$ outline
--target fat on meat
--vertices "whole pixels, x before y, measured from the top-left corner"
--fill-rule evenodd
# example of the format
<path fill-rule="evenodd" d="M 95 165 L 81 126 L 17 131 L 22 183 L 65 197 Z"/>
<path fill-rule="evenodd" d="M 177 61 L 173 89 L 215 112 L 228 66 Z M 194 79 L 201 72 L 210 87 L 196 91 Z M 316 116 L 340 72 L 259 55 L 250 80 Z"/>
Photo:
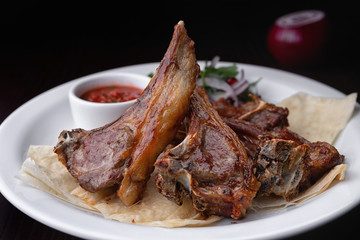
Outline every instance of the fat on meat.
<path fill-rule="evenodd" d="M 158 156 L 175 136 L 181 123 L 188 112 L 190 97 L 196 84 L 196 80 L 199 70 L 195 54 L 194 43 L 188 36 L 183 21 L 180 21 L 174 28 L 173 36 L 167 51 L 149 84 L 136 102 L 121 116 L 111 123 L 99 128 L 91 130 L 78 129 L 61 132 L 54 152 L 58 154 L 59 159 L 67 168 L 72 175 L 78 180 L 81 187 L 91 192 L 114 186 L 118 186 L 117 194 L 125 205 L 132 205 L 140 199 L 149 178 L 154 168 L 154 163 Z"/>
<path fill-rule="evenodd" d="M 344 162 L 345 157 L 339 153 L 335 147 L 328 143 L 324 142 L 310 142 L 296 133 L 288 129 L 288 123 L 287 119 L 288 113 L 288 109 L 264 102 L 257 97 L 253 97 L 253 101 L 244 104 L 243 106 L 237 107 L 230 106 L 223 102 L 219 102 L 215 104 L 224 121 L 229 126 L 236 132 L 240 140 L 243 144 L 249 157 L 253 162 L 256 168 L 256 176 L 261 185 L 257 195 L 262 196 L 276 195 L 282 197 L 288 201 L 313 184 L 333 167 Z"/>
<path fill-rule="evenodd" d="M 178 204 L 182 204 L 184 198 L 189 196 L 192 200 L 194 208 L 205 215 L 211 215 L 213 214 L 238 219 L 245 216 L 247 210 L 252 206 L 252 201 L 256 194 L 260 185 L 257 180 L 253 172 L 254 169 L 252 161 L 248 159 L 245 149 L 234 131 L 224 123 L 216 111 L 210 103 L 206 94 L 205 90 L 200 87 L 196 87 L 191 98 L 190 107 L 188 132 L 184 140 L 177 146 L 171 147 L 161 154 L 155 164 L 157 173 L 156 178 L 156 183 L 159 190 L 164 196 Z"/>

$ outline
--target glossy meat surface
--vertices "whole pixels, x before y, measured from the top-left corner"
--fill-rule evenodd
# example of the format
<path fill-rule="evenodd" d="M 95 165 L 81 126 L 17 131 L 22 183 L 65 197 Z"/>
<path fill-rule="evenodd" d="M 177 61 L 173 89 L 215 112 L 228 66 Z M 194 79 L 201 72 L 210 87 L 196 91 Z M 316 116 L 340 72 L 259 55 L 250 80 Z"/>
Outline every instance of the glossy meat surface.
<path fill-rule="evenodd" d="M 88 131 L 78 129 L 71 131 L 64 131 L 60 134 L 58 143 L 54 150 L 73 176 L 77 179 L 82 187 L 89 191 L 94 192 L 104 188 L 119 184 L 118 195 L 125 205 L 130 205 L 139 200 L 147 182 L 154 168 L 154 163 L 157 157 L 175 136 L 180 125 L 188 111 L 190 98 L 194 88 L 199 70 L 195 56 L 194 43 L 188 36 L 183 22 L 181 20 L 175 27 L 172 40 L 164 57 L 153 78 L 136 103 L 129 108 L 119 119 L 103 127 Z"/>
<path fill-rule="evenodd" d="M 189 130 L 183 142 L 176 146 L 165 151 L 158 159 L 155 164 L 157 172 L 157 185 L 161 193 L 168 198 L 180 204 L 181 204 L 184 197 L 188 196 L 192 199 L 194 207 L 199 211 L 206 215 L 215 214 L 230 217 L 237 219 L 245 216 L 247 208 L 251 207 L 252 199 L 254 198 L 259 187 L 258 181 L 253 173 L 253 163 L 248 158 L 245 150 L 235 133 L 224 123 L 218 114 L 213 108 L 210 103 L 205 92 L 202 88 L 197 87 L 191 97 L 190 110 Z"/>
<path fill-rule="evenodd" d="M 277 128 L 281 128 L 289 126 L 287 118 L 288 114 L 288 109 L 281 107 L 276 106 L 270 103 L 262 101 L 260 97 L 255 95 L 251 95 L 252 101 L 247 102 L 237 107 L 234 106 L 227 102 L 226 100 L 222 99 L 214 103 L 214 107 L 222 118 L 235 119 L 240 119 L 256 124 L 260 129 L 269 131 Z"/>
<path fill-rule="evenodd" d="M 263 105 L 262 110 L 258 107 L 254 108 L 247 112 L 242 109 L 238 111 L 244 113 L 233 118 L 225 116 L 224 120 L 238 135 L 245 148 L 250 159 L 252 159 L 256 167 L 256 174 L 257 178 L 261 184 L 258 195 L 269 195 L 273 194 L 284 197 L 287 201 L 297 195 L 299 191 L 307 188 L 332 168 L 336 165 L 343 163 L 345 157 L 340 155 L 336 148 L 329 144 L 324 142 L 316 142 L 312 143 L 295 133 L 287 129 L 287 111 L 280 107 L 265 103 L 261 103 L 259 106 Z M 223 107 L 222 111 L 226 112 Z"/>

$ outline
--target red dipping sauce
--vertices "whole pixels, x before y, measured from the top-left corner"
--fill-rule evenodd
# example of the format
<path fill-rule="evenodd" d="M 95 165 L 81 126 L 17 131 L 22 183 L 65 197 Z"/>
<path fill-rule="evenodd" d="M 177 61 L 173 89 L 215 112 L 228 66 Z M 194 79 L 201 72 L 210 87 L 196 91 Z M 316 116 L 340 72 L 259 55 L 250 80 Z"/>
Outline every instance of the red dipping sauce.
<path fill-rule="evenodd" d="M 91 89 L 84 93 L 80 98 L 81 98 L 88 101 L 102 103 L 112 103 L 123 102 L 135 99 L 139 97 L 143 91 L 142 89 L 133 86 L 119 85 L 113 85 L 109 86 L 104 86 Z"/>

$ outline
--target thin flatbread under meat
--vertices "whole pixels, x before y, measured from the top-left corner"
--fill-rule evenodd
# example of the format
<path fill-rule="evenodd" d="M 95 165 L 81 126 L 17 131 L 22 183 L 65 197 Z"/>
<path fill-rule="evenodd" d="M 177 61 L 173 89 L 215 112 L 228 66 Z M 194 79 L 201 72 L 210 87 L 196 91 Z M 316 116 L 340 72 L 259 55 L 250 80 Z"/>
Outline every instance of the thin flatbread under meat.
<path fill-rule="evenodd" d="M 289 109 L 289 114 L 288 119 L 290 124 L 289 129 L 297 133 L 311 142 L 318 141 L 324 141 L 332 144 L 342 129 L 344 128 L 351 117 L 356 103 L 357 93 L 353 93 L 343 98 L 329 98 L 317 97 L 302 93 L 298 93 L 282 101 L 279 105 Z"/>
<path fill-rule="evenodd" d="M 161 195 L 156 188 L 154 179 L 152 176 L 147 184 L 141 201 L 129 207 L 125 206 L 112 190 L 106 189 L 93 193 L 87 191 L 80 187 L 76 179 L 72 177 L 64 165 L 59 162 L 56 154 L 53 153 L 53 147 L 42 145 L 38 146 L 30 145 L 27 156 L 17 177 L 25 183 L 42 190 L 78 207 L 84 208 L 98 213 L 107 218 L 122 222 L 144 225 L 171 228 L 189 226 L 206 226 L 223 218 L 216 216 L 204 217 L 195 210 L 190 201 L 184 201 L 183 205 L 179 206 Z"/>

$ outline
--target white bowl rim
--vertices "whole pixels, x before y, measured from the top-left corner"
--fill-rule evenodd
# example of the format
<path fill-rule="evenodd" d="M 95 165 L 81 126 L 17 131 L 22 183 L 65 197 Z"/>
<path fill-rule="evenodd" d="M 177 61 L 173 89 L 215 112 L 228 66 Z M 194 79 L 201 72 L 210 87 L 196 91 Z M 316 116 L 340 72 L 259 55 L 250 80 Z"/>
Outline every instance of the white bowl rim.
<path fill-rule="evenodd" d="M 98 81 L 99 78 L 115 76 L 113 77 L 119 77 L 123 76 L 137 78 L 141 78 L 144 80 L 150 81 L 150 77 L 140 74 L 124 72 L 108 72 L 110 73 L 95 74 L 91 74 L 80 78 L 79 77 L 77 82 L 72 85 L 68 93 L 70 100 L 75 101 L 79 103 L 84 104 L 88 106 L 107 107 L 113 106 L 112 107 L 125 104 L 131 104 L 135 103 L 137 99 L 129 100 L 129 101 L 110 103 L 105 103 L 93 102 L 82 99 L 78 96 L 75 94 L 75 90 L 80 86 L 83 84 L 94 81 Z M 140 86 L 135 86 L 138 87 Z M 90 87 L 89 90 L 91 89 Z"/>

